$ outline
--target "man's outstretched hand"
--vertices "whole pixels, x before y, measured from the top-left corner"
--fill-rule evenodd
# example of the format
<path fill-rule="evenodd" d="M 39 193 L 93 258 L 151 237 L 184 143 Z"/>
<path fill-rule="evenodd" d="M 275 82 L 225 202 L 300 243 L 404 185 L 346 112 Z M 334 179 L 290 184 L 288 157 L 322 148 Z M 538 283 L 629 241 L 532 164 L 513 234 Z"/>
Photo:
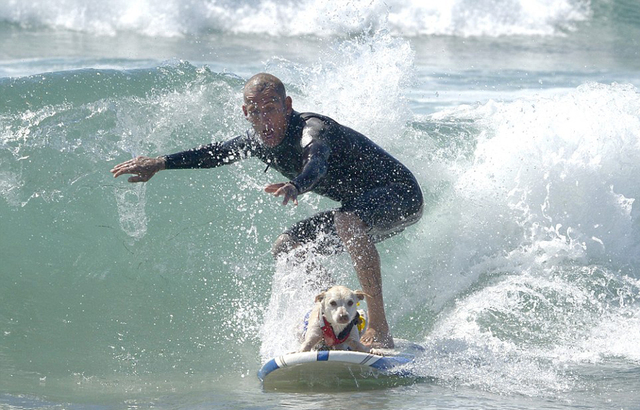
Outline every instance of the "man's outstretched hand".
<path fill-rule="evenodd" d="M 152 158 L 152 157 L 139 156 L 137 157 L 117 165 L 110 171 L 115 177 L 125 174 L 133 174 L 135 175 L 127 179 L 130 182 L 146 182 L 159 171 L 165 169 L 165 159 L 161 157 Z"/>
<path fill-rule="evenodd" d="M 272 194 L 277 197 L 282 195 L 284 198 L 282 205 L 287 205 L 288 201 L 292 201 L 294 205 L 298 205 L 297 197 L 298 195 L 298 189 L 291 183 L 276 183 L 268 185 L 265 189 L 265 192 Z"/>

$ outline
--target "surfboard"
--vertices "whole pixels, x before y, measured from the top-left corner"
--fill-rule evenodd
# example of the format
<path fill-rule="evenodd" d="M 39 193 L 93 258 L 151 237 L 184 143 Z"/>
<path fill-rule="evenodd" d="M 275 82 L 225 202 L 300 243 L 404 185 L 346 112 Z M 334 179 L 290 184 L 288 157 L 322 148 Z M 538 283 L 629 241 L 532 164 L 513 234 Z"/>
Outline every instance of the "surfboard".
<path fill-rule="evenodd" d="M 264 390 L 285 391 L 310 391 L 368 389 L 384 388 L 415 383 L 419 377 L 413 373 L 411 364 L 415 361 L 417 356 L 423 352 L 422 346 L 407 341 L 395 340 L 396 348 L 382 350 L 383 355 L 351 351 L 327 350 L 287 354 L 273 358 L 265 363 L 258 373 L 258 377 L 262 382 Z"/>

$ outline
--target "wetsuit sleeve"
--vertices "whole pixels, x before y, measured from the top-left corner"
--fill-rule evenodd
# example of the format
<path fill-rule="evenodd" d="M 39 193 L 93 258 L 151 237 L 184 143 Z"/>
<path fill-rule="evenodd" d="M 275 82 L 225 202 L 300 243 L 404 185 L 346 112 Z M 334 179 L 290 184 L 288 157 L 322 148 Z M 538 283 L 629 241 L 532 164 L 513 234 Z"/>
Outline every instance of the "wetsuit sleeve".
<path fill-rule="evenodd" d="M 324 124 L 320 121 L 308 121 L 304 128 L 302 137 L 303 151 L 303 167 L 301 173 L 291 182 L 298 190 L 299 194 L 310 191 L 327 174 L 328 166 L 328 159 L 330 155 L 330 149 L 327 143 L 319 138 L 324 129 Z"/>
<path fill-rule="evenodd" d="M 224 142 L 216 142 L 181 152 L 164 156 L 166 163 L 166 169 L 212 168 L 232 163 L 249 155 L 250 151 L 247 142 L 247 137 L 243 136 L 239 136 L 223 143 Z"/>

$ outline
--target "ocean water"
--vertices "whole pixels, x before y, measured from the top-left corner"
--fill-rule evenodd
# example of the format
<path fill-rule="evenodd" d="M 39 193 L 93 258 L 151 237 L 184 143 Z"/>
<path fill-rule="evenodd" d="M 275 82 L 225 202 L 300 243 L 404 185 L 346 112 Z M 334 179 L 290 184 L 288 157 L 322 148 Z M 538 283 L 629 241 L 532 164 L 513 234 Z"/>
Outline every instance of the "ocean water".
<path fill-rule="evenodd" d="M 640 211 L 636 199 L 640 197 L 640 5 L 634 0 L 354 0 L 349 2 L 308 0 L 30 1 L 0 0 L 0 409 L 192 409 L 241 408 L 518 409 L 640 409 Z M 253 160 L 218 169 L 161 172 L 146 184 L 130 184 L 109 174 L 110 167 L 135 155 L 160 155 L 235 136 L 248 127 L 240 109 L 243 80 L 260 71 L 272 72 L 284 81 L 298 111 L 318 111 L 365 133 L 415 171 L 427 199 L 424 218 L 405 232 L 380 244 L 387 312 L 394 335 L 420 343 L 427 351 L 412 370 L 425 379 L 414 384 L 375 391 L 300 393 L 264 392 L 255 374 L 267 358 L 296 348 L 294 331 L 317 291 L 306 279 L 306 269 L 270 258 L 271 242 L 291 223 L 336 205 L 312 194 L 300 198 L 300 206 L 284 208 L 261 189 L 282 179 Z M 332 258 L 310 257 L 307 264 L 322 264 L 338 282 L 358 287 L 347 255 Z"/>

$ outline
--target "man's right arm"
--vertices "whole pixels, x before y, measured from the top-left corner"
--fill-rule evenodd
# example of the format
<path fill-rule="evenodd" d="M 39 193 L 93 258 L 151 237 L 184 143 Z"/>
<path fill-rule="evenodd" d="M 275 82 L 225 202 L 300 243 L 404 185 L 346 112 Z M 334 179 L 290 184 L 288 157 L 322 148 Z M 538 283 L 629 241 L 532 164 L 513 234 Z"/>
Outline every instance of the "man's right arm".
<path fill-rule="evenodd" d="M 180 169 L 203 168 L 211 168 L 223 165 L 228 158 L 231 157 L 229 149 L 225 149 L 223 144 L 219 142 L 214 143 L 174 154 L 166 155 L 162 157 L 165 161 L 165 169 Z"/>
<path fill-rule="evenodd" d="M 166 163 L 163 157 L 152 158 L 152 157 L 139 156 L 117 165 L 110 171 L 113 175 L 115 177 L 125 174 L 135 174 L 127 180 L 130 182 L 146 182 L 159 171 L 166 168 Z"/>
<path fill-rule="evenodd" d="M 189 150 L 173 154 L 153 158 L 151 157 L 140 156 L 124 162 L 115 166 L 111 171 L 115 177 L 125 174 L 135 174 L 129 178 L 129 182 L 146 182 L 160 170 L 169 169 L 211 168 L 234 162 L 240 159 L 249 153 L 246 136 L 239 136 L 223 143 L 217 142 Z"/>

